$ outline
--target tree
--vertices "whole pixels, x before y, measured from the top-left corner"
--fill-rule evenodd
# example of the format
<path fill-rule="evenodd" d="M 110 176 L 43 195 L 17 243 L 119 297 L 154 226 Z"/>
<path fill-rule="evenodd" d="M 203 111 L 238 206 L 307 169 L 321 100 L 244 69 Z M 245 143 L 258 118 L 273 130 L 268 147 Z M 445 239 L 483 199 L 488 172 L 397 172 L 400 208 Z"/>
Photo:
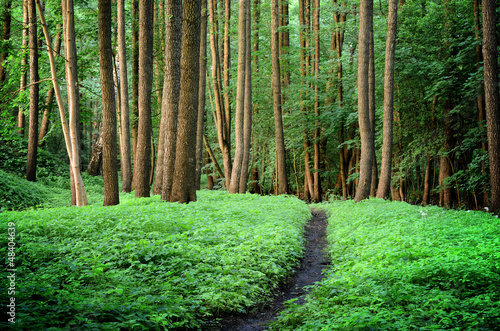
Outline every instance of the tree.
<path fill-rule="evenodd" d="M 229 193 L 238 193 L 239 191 L 240 178 L 244 151 L 244 114 L 245 92 L 245 76 L 247 71 L 246 66 L 246 39 L 247 35 L 246 31 L 247 23 L 246 25 L 247 16 L 248 0 L 240 0 L 239 5 L 238 46 L 238 62 L 237 85 L 235 120 L 235 154 L 229 188 Z"/>
<path fill-rule="evenodd" d="M 119 102 L 120 106 L 120 142 L 121 160 L 122 192 L 130 193 L 132 181 L 131 156 L 130 136 L 129 103 L 128 83 L 127 64 L 125 30 L 125 11 L 124 0 L 118 0 L 117 6 L 118 34 L 118 53 L 120 72 L 120 98 Z"/>
<path fill-rule="evenodd" d="M 151 97 L 153 77 L 153 0 L 140 0 L 139 11 L 139 50 L 139 72 L 138 121 L 137 144 L 135 162 L 134 181 L 135 197 L 150 197 L 150 192 L 151 151 L 151 132 L 152 128 L 151 109 Z"/>
<path fill-rule="evenodd" d="M 278 33 L 279 13 L 278 0 L 271 0 L 271 40 L 272 74 L 273 107 L 274 113 L 275 142 L 276 146 L 276 165 L 277 169 L 278 191 L 279 194 L 288 194 L 288 183 L 286 167 L 286 158 L 284 137 L 282 117 L 281 100 L 281 82 L 279 56 L 279 38 Z"/>
<path fill-rule="evenodd" d="M 22 25 L 23 23 L 22 42 L 22 49 L 21 68 L 22 72 L 20 80 L 20 90 L 22 93 L 25 89 L 27 84 L 27 66 L 26 51 L 28 47 L 29 21 L 29 13 L 28 4 L 29 0 L 23 0 L 23 18 Z M 20 136 L 24 136 L 25 117 L 24 112 L 24 108 L 19 105 L 17 126 L 18 128 L 18 133 Z"/>
<path fill-rule="evenodd" d="M 486 110 L 486 118 L 488 138 L 488 147 L 490 166 L 491 198 L 491 202 L 490 207 L 492 211 L 500 212 L 500 116 L 499 99 L 498 76 L 498 58 L 497 43 L 496 16 L 496 2 L 493 0 L 483 0 L 482 12 L 483 22 L 483 47 L 484 69 L 485 100 Z"/>
<path fill-rule="evenodd" d="M 385 69 L 384 80 L 384 103 L 383 126 L 383 137 L 382 158 L 380 179 L 377 191 L 377 198 L 388 198 L 390 193 L 392 162 L 393 130 L 394 79 L 394 58 L 397 29 L 397 0 L 389 0 L 389 6 L 388 21 L 386 47 Z"/>
<path fill-rule="evenodd" d="M 99 0 L 99 57 L 102 97 L 102 104 L 103 122 L 102 126 L 103 158 L 104 199 L 104 206 L 115 205 L 119 203 L 118 177 L 117 170 L 117 155 L 116 144 L 117 140 L 116 123 L 116 107 L 113 77 L 113 61 L 111 27 L 112 20 L 111 9 L 111 0 Z"/>
<path fill-rule="evenodd" d="M 36 8 L 35 0 L 29 0 L 28 3 L 29 31 L 29 51 L 30 91 L 29 118 L 29 125 L 28 148 L 26 174 L 26 179 L 30 181 L 36 181 L 37 156 L 38 142 L 38 113 L 39 91 L 39 87 L 38 82 L 39 78 L 38 73 L 38 40 L 37 31 Z"/>
<path fill-rule="evenodd" d="M 361 152 L 360 167 L 359 184 L 354 201 L 358 202 L 367 198 L 370 194 L 374 149 L 374 141 L 370 125 L 369 110 L 369 51 L 371 23 L 373 14 L 373 0 L 361 0 L 360 9 L 359 34 L 358 41 L 359 46 L 358 57 L 358 117 L 361 141 Z"/>
<path fill-rule="evenodd" d="M 161 178 L 157 178 L 161 183 L 161 194 L 163 200 L 170 201 L 173 186 L 176 154 L 179 101 L 181 78 L 181 51 L 183 8 L 182 1 L 175 0 L 167 2 L 165 11 L 167 16 L 166 27 L 165 75 L 165 79 L 162 102 L 162 121 L 160 125 L 160 139 L 165 139 L 163 146 L 163 151 L 158 151 L 159 159 L 162 163 Z M 164 157 L 160 160 L 160 152 Z"/>
<path fill-rule="evenodd" d="M 4 8 L 4 22 L 2 38 L 4 44 L 0 56 L 0 82 L 3 83 L 6 77 L 5 62 L 8 56 L 9 52 L 8 41 L 10 40 L 11 30 L 11 24 L 12 18 L 11 14 L 12 6 L 12 0 L 6 0 Z"/>
<path fill-rule="evenodd" d="M 201 0 L 185 0 L 183 6 L 183 13 L 181 59 L 181 80 L 179 102 L 178 133 L 176 151 L 174 178 L 172 193 L 170 198 L 170 202 L 188 203 L 191 201 L 196 201 L 196 137 L 198 106 L 199 76 L 200 35 L 201 17 Z"/>

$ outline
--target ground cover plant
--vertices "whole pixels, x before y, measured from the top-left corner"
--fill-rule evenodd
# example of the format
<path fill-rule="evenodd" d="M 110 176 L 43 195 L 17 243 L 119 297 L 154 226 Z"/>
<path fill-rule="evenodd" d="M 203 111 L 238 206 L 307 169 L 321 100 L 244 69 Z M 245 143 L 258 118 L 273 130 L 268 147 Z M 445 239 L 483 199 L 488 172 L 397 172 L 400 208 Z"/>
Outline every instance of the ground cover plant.
<path fill-rule="evenodd" d="M 303 226 L 311 215 L 305 203 L 291 196 L 265 197 L 253 195 L 229 195 L 225 192 L 201 191 L 198 195 L 198 202 L 185 205 L 162 202 L 159 197 L 145 199 L 129 199 L 114 207 L 91 206 L 82 208 L 67 207 L 0 213 L 1 233 L 8 234 L 9 223 L 15 223 L 16 306 L 15 329 L 48 330 L 70 329 L 75 330 L 152 330 L 196 328 L 203 327 L 203 320 L 226 313 L 244 312 L 270 295 L 271 290 L 278 285 L 297 264 L 303 249 Z M 8 263 L 7 235 L 0 237 L 0 251 Z M 6 282 L 1 283 L 0 296 L 1 302 L 8 302 Z M 13 327 L 6 322 L 9 317 L 3 309 L 0 328 Z"/>
<path fill-rule="evenodd" d="M 332 267 L 327 276 L 308 297 L 304 306 L 294 305 L 292 301 L 273 327 L 277 330 L 497 330 L 500 323 L 500 219 L 484 212 L 447 210 L 436 207 L 419 207 L 400 202 L 390 202 L 376 199 L 355 203 L 351 201 L 317 205 L 329 213 L 328 239 L 332 262 Z"/>

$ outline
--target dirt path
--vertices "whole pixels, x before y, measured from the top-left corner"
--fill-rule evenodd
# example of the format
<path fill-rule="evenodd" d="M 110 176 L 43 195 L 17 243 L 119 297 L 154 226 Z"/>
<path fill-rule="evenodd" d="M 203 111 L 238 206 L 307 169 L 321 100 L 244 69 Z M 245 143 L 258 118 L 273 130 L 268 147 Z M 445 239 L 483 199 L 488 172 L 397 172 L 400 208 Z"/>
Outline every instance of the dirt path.
<path fill-rule="evenodd" d="M 226 317 L 210 330 L 216 330 L 227 331 L 231 330 L 244 331 L 255 331 L 266 330 L 266 326 L 283 308 L 283 303 L 296 297 L 298 300 L 294 302 L 302 305 L 306 292 L 303 288 L 316 282 L 322 279 L 322 271 L 329 263 L 328 259 L 325 255 L 325 249 L 327 244 L 326 237 L 327 217 L 323 211 L 316 211 L 312 210 L 313 217 L 307 224 L 305 228 L 306 250 L 300 266 L 292 277 L 284 284 L 276 290 L 274 301 L 258 308 L 257 311 L 246 315 Z"/>

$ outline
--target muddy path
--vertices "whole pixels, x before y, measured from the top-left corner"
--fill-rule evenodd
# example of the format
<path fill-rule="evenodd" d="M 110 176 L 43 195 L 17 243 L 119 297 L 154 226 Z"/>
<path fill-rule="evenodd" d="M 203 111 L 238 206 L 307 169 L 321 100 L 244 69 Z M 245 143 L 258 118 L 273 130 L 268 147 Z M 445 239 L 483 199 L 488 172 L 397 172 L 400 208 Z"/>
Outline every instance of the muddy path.
<path fill-rule="evenodd" d="M 299 298 L 294 302 L 302 305 L 306 292 L 305 287 L 309 286 L 322 279 L 322 271 L 329 265 L 329 261 L 326 255 L 326 247 L 327 243 L 326 236 L 327 218 L 324 212 L 312 210 L 312 219 L 306 224 L 305 228 L 306 250 L 300 266 L 292 276 L 282 285 L 275 291 L 273 301 L 259 307 L 255 311 L 245 315 L 226 317 L 208 329 L 211 330 L 230 331 L 253 331 L 266 330 L 268 322 L 271 322 L 284 307 L 284 302 L 295 298 Z"/>

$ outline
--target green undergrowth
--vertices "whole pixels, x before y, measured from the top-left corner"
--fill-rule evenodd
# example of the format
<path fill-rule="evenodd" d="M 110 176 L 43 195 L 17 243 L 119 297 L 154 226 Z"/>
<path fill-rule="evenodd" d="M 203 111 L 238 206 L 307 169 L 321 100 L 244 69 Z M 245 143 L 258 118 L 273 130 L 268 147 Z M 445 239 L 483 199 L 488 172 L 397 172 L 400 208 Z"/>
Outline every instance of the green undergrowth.
<path fill-rule="evenodd" d="M 0 215 L 1 224 L 0 251 L 7 261 L 7 229 L 9 221 L 14 223 L 16 232 L 15 268 L 16 329 L 23 330 L 154 330 L 203 328 L 206 321 L 228 313 L 241 313 L 268 299 L 272 290 L 284 279 L 297 264 L 303 250 L 303 226 L 311 216 L 306 204 L 293 197 L 264 197 L 253 195 L 232 195 L 219 191 L 200 191 L 198 195 L 198 202 L 186 204 L 162 202 L 159 197 L 127 200 L 117 206 L 66 207 L 18 212 L 5 212 Z M 1 302 L 8 302 L 4 273 L 0 294 Z M 7 317 L 3 308 L 0 328 L 7 327 Z"/>
<path fill-rule="evenodd" d="M 292 301 L 274 326 L 274 330 L 498 330 L 500 323 L 500 219 L 483 212 L 446 210 L 436 207 L 421 207 L 399 202 L 389 202 L 376 199 L 360 202 L 335 202 L 316 206 L 327 211 L 329 218 L 328 236 L 332 267 L 325 278 L 307 298 L 303 306 L 295 305 Z"/>

